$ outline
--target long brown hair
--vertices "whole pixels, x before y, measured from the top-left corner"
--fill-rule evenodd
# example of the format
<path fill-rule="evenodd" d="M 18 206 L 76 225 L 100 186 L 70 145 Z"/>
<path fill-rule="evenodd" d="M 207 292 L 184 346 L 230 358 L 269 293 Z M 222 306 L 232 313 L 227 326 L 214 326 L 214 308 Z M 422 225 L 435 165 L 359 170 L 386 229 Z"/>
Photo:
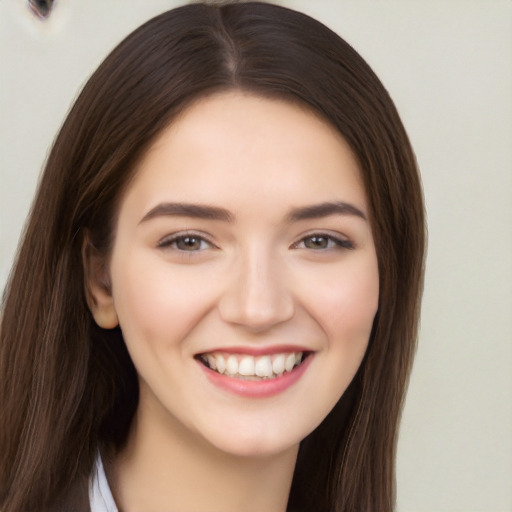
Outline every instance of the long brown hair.
<path fill-rule="evenodd" d="M 87 482 L 98 448 L 121 449 L 138 401 L 137 377 L 118 328 L 108 332 L 95 326 L 85 300 L 82 254 L 85 232 L 97 251 L 108 254 L 114 234 L 117 203 L 138 161 L 155 138 L 191 101 L 220 90 L 236 89 L 304 104 L 338 128 L 358 158 L 366 189 L 379 264 L 380 300 L 367 352 L 354 381 L 329 416 L 301 444 L 289 502 L 288 511 L 389 512 L 393 509 L 396 436 L 399 418 L 414 352 L 422 284 L 425 235 L 422 193 L 414 155 L 394 105 L 382 84 L 361 57 L 343 40 L 320 23 L 303 14 L 269 4 L 252 2 L 217 5 L 193 4 L 166 12 L 140 27 L 115 48 L 88 81 L 64 123 L 48 159 L 4 296 L 0 352 L 0 509 L 4 512 L 23 512 L 46 509 L 78 481 Z"/>

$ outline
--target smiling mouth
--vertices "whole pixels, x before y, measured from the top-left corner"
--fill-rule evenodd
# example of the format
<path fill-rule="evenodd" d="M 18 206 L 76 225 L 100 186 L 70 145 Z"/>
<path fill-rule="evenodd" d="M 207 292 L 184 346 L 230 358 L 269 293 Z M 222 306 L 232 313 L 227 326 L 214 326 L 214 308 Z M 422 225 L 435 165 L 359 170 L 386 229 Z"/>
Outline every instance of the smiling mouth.
<path fill-rule="evenodd" d="M 243 354 L 230 354 L 214 352 L 201 354 L 196 357 L 202 364 L 211 370 L 219 374 L 242 380 L 251 380 L 255 381 L 276 379 L 300 366 L 310 354 L 310 352 L 292 352 L 278 353 L 270 355 L 254 356 Z"/>

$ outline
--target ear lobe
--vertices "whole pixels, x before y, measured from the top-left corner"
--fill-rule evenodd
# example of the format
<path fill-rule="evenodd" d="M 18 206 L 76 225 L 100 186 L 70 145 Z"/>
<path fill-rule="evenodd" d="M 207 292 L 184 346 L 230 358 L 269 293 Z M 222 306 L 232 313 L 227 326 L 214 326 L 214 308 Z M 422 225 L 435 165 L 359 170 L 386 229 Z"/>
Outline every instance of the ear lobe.
<path fill-rule="evenodd" d="M 100 328 L 107 329 L 112 329 L 118 326 L 119 323 L 111 291 L 110 281 L 105 262 L 105 256 L 101 254 L 91 243 L 88 236 L 85 236 L 82 248 L 82 258 L 84 274 L 84 284 L 87 303 L 95 321 Z"/>

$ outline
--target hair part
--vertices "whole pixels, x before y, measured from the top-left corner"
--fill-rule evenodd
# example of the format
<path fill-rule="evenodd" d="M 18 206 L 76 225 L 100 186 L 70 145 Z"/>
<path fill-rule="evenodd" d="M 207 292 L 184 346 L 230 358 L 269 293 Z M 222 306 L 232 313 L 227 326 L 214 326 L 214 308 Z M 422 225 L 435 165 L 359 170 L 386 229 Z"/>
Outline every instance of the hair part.
<path fill-rule="evenodd" d="M 217 5 L 193 4 L 169 11 L 143 24 L 114 49 L 88 81 L 64 123 L 48 159 L 4 296 L 0 344 L 0 403 L 3 411 L 0 429 L 0 508 L 5 512 L 22 512 L 46 509 L 77 482 L 87 482 L 98 448 L 119 450 L 125 441 L 138 401 L 137 375 L 118 329 L 102 330 L 96 326 L 86 303 L 82 254 L 86 235 L 96 251 L 108 258 L 115 234 L 116 215 L 120 200 L 147 149 L 164 128 L 195 100 L 220 91 L 236 90 L 302 104 L 330 122 L 347 141 L 359 162 L 367 194 L 379 268 L 380 290 L 379 306 L 365 359 L 348 389 L 324 422 L 301 443 L 288 509 L 295 512 L 310 510 L 391 512 L 394 502 L 394 467 L 398 423 L 415 347 L 423 273 L 425 234 L 422 194 L 415 158 L 396 109 L 384 87 L 363 59 L 332 31 L 306 15 L 269 4 L 252 2 Z"/>

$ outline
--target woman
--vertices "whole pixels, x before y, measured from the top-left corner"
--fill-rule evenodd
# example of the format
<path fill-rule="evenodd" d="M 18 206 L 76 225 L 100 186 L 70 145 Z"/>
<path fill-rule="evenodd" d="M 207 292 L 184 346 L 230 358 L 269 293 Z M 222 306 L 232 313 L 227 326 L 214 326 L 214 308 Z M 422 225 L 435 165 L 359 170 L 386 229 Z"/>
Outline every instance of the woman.
<path fill-rule="evenodd" d="M 414 156 L 396 110 L 382 85 L 359 55 L 326 27 L 304 15 L 275 5 L 251 3 L 219 5 L 194 4 L 164 13 L 133 32 L 107 58 L 90 79 L 67 117 L 48 160 L 4 300 L 0 351 L 2 422 L 0 445 L 0 506 L 3 512 L 35 510 L 153 510 L 392 511 L 394 500 L 394 457 L 398 419 L 414 351 L 423 271 L 424 225 L 421 189 Z"/>

